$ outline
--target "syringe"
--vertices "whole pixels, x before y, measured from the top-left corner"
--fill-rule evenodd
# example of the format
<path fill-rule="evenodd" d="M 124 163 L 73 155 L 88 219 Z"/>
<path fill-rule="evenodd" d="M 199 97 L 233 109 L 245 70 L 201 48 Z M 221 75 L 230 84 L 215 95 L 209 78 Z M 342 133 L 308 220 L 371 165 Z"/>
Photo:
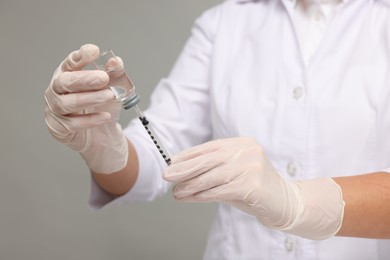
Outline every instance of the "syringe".
<path fill-rule="evenodd" d="M 136 110 L 137 115 L 148 134 L 151 139 L 155 145 L 162 157 L 168 166 L 171 164 L 171 160 L 170 155 L 162 144 L 160 140 L 158 138 L 150 123 L 145 116 L 138 106 L 139 105 L 134 105 L 134 109 Z"/>
<path fill-rule="evenodd" d="M 134 107 L 139 118 L 146 131 L 166 163 L 169 166 L 171 163 L 170 155 L 157 137 L 155 132 L 146 117 L 137 105 L 140 101 L 140 97 L 135 91 L 135 87 L 124 69 L 123 64 L 115 55 L 112 50 L 108 50 L 101 53 L 99 57 L 95 60 L 92 63 L 95 69 L 105 71 L 108 75 L 110 79 L 109 81 L 109 85 L 115 96 L 119 100 L 120 100 L 125 110 L 127 110 Z"/>

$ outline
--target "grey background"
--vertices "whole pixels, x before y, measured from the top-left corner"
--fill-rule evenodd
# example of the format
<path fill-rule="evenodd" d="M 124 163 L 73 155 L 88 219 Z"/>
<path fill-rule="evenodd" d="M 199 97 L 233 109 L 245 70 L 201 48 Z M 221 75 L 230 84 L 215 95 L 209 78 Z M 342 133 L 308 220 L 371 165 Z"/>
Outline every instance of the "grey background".
<path fill-rule="evenodd" d="M 55 69 L 67 54 L 86 43 L 95 43 L 103 49 L 112 48 L 124 61 L 143 99 L 142 108 L 148 106 L 148 97 L 158 81 L 168 73 L 189 35 L 194 19 L 205 10 L 222 1 L 212 0 L 183 1 L 179 0 L 153 1 L 149 0 L 109 1 L 42 1 L 0 0 L 0 77 L 1 81 L 0 104 L 1 127 L 0 138 L 0 208 L 0 260 L 41 259 L 113 259 L 201 259 L 204 250 L 208 230 L 215 212 L 215 205 L 205 204 L 183 204 L 175 202 L 169 195 L 150 204 L 136 204 L 95 212 L 88 208 L 89 181 L 88 170 L 78 154 L 54 141 L 49 134 L 44 123 L 44 103 L 43 94 Z M 121 124 L 125 125 L 134 114 L 122 113 Z"/>

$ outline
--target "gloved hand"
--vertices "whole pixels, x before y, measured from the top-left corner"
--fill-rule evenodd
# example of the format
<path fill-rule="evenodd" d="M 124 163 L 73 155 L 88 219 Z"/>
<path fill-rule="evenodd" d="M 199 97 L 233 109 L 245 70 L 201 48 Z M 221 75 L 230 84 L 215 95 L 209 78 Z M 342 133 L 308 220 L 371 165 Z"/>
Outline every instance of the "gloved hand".
<path fill-rule="evenodd" d="M 83 70 L 84 67 L 89 64 L 99 56 L 99 49 L 96 45 L 88 44 L 82 46 L 79 50 L 72 52 L 60 65 L 55 72 L 49 86 L 45 92 L 46 107 L 45 108 L 45 120 L 50 133 L 55 139 L 80 153 L 90 169 L 97 173 L 112 173 L 122 169 L 127 165 L 128 151 L 128 147 L 127 140 L 120 126 L 117 122 L 121 108 L 121 104 L 116 99 L 113 93 L 108 87 L 109 77 L 106 72 L 94 70 Z"/>
<path fill-rule="evenodd" d="M 164 174 L 164 179 L 176 183 L 173 189 L 173 195 L 177 200 L 189 202 L 220 202 L 232 205 L 256 217 L 260 222 L 269 227 L 285 231 L 289 233 L 312 239 L 323 239 L 333 236 L 341 227 L 344 205 L 340 187 L 330 178 L 326 178 L 301 181 L 287 181 L 279 175 L 269 161 L 261 148 L 254 139 L 242 137 L 214 141 L 189 149 L 173 157 L 171 166 L 167 168 Z"/>

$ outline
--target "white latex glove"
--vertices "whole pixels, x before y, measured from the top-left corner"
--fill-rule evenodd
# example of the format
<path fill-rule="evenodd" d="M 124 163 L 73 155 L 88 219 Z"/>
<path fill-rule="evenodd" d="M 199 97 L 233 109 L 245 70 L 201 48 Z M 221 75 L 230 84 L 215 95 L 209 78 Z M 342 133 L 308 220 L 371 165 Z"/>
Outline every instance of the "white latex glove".
<path fill-rule="evenodd" d="M 164 174 L 164 179 L 176 183 L 173 189 L 173 195 L 177 200 L 189 202 L 220 202 L 232 205 L 256 217 L 260 222 L 269 227 L 285 231 L 289 233 L 312 239 L 324 239 L 335 235 L 341 226 L 343 215 L 344 205 L 340 187 L 330 178 L 326 178 L 301 181 L 288 181 L 281 177 L 275 170 L 261 148 L 254 139 L 242 137 L 214 141 L 189 149 L 173 157 L 171 166 L 167 168 Z"/>
<path fill-rule="evenodd" d="M 97 173 L 112 173 L 121 170 L 126 166 L 128 155 L 128 149 L 127 140 L 120 126 L 117 122 L 121 108 L 120 102 L 116 100 L 114 94 L 108 87 L 109 77 L 106 72 L 94 70 L 83 70 L 84 67 L 89 64 L 99 56 L 99 49 L 96 45 L 88 44 L 83 46 L 78 50 L 71 53 L 60 65 L 55 72 L 49 86 L 45 92 L 46 107 L 45 108 L 45 119 L 50 133 L 55 139 L 80 153 L 90 169 Z"/>

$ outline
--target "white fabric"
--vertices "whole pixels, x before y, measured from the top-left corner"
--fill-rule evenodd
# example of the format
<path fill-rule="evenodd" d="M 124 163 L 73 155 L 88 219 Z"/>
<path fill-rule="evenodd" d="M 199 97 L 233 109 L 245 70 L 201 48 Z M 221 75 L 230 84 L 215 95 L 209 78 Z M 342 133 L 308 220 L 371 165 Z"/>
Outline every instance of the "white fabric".
<path fill-rule="evenodd" d="M 341 1 L 342 0 L 301 0 L 296 2 L 296 11 L 294 15 L 294 20 L 296 28 L 298 39 L 300 43 L 301 48 L 304 61 L 306 65 L 307 65 L 319 46 L 321 42 L 326 30 L 332 19 L 335 12 Z"/>
<path fill-rule="evenodd" d="M 390 24 L 390 2 L 386 0 L 355 0 L 342 3 L 326 31 L 322 42 L 307 66 L 303 63 L 293 23 L 294 2 L 287 0 L 228 1 L 206 12 L 195 24 L 192 35 L 169 77 L 161 81 L 152 97 L 152 102 L 147 114 L 171 152 L 176 153 L 184 149 L 212 139 L 241 136 L 252 136 L 261 144 L 273 165 L 284 177 L 294 179 L 335 176 L 345 176 L 377 171 L 390 167 Z M 390 242 L 386 240 L 347 238 L 337 237 L 322 241 L 311 241 L 266 228 L 253 217 L 233 207 L 220 205 L 210 233 L 204 259 L 320 259 L 371 259 L 389 259 Z M 115 200 L 100 190 L 93 184 L 91 198 L 93 207 L 102 207 L 111 200 L 111 205 L 133 201 L 148 201 L 166 193 L 170 186 L 160 178 L 164 165 L 141 125 L 135 119 L 124 132 L 135 144 L 140 160 L 140 175 L 133 189 L 127 194 Z"/>

